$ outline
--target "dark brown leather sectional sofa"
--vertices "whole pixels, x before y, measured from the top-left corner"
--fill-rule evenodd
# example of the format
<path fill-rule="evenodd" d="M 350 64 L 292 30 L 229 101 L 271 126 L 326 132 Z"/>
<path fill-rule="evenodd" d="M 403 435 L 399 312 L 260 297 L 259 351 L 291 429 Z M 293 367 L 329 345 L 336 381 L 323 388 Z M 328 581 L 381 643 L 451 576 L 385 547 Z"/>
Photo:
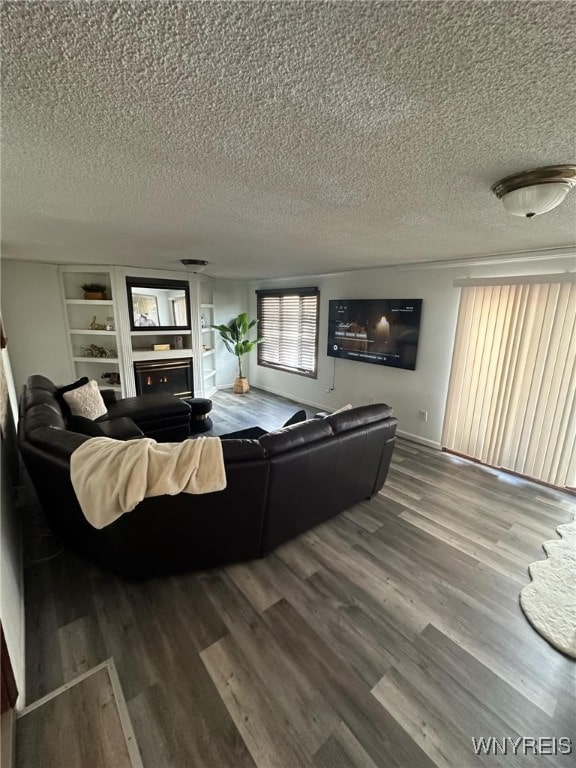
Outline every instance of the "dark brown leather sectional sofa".
<path fill-rule="evenodd" d="M 49 397 L 54 385 L 45 376 L 31 376 L 22 397 L 19 430 L 21 454 L 53 531 L 70 547 L 123 577 L 140 578 L 187 570 L 202 569 L 263 556 L 277 546 L 378 492 L 384 483 L 393 451 L 397 422 L 386 404 L 369 405 L 297 424 L 266 434 L 258 440 L 222 440 L 228 487 L 220 492 L 203 495 L 182 494 L 145 499 L 132 511 L 101 530 L 94 529 L 86 520 L 76 500 L 70 477 L 70 455 L 88 437 L 68 430 L 55 396 Z"/>

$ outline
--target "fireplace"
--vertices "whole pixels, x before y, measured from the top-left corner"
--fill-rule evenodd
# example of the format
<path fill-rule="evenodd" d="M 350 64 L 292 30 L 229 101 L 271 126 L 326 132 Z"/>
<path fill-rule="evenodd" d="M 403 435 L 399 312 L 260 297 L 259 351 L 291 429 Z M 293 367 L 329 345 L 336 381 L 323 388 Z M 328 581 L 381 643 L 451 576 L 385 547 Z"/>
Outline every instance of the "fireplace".
<path fill-rule="evenodd" d="M 172 360 L 155 360 L 138 362 L 134 363 L 136 387 L 137 395 L 155 394 L 166 392 L 182 398 L 193 397 L 193 379 L 192 358 Z"/>

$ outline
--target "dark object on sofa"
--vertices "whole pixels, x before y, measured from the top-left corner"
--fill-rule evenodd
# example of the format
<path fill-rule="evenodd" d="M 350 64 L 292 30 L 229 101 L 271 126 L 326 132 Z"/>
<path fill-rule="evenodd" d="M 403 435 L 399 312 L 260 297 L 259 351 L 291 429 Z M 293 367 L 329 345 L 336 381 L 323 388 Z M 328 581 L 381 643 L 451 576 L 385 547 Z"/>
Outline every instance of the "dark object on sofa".
<path fill-rule="evenodd" d="M 259 426 L 255 426 L 234 432 L 225 434 L 220 436 L 220 439 L 259 439 L 264 435 L 268 433 L 268 431 Z M 303 422 L 307 419 L 306 411 L 302 409 L 298 411 L 284 423 L 283 427 L 286 427 Z"/>
<path fill-rule="evenodd" d="M 264 429 L 258 426 L 250 427 L 243 430 L 239 430 L 231 433 L 224 434 L 219 436 L 221 440 L 259 440 L 264 435 L 269 433 Z"/>
<path fill-rule="evenodd" d="M 197 434 L 206 432 L 212 429 L 213 425 L 212 419 L 208 415 L 212 409 L 212 401 L 207 398 L 187 398 L 186 401 L 189 404 L 191 412 L 190 421 L 190 434 Z"/>
<path fill-rule="evenodd" d="M 301 409 L 295 413 L 284 423 L 283 427 L 286 427 L 303 422 L 307 420 L 307 415 L 305 410 Z"/>
<path fill-rule="evenodd" d="M 101 530 L 94 529 L 86 520 L 78 504 L 70 479 L 70 456 L 77 447 L 90 438 L 68 430 L 47 379 L 33 375 L 23 394 L 19 427 L 20 451 L 52 529 L 67 545 L 122 576 L 139 578 L 193 569 L 204 569 L 232 562 L 261 557 L 285 541 L 333 517 L 345 509 L 377 493 L 386 477 L 394 445 L 397 422 L 386 404 L 369 405 L 297 424 L 266 434 L 259 440 L 222 440 L 228 487 L 220 492 L 202 495 L 183 494 L 145 498 L 135 509 Z"/>

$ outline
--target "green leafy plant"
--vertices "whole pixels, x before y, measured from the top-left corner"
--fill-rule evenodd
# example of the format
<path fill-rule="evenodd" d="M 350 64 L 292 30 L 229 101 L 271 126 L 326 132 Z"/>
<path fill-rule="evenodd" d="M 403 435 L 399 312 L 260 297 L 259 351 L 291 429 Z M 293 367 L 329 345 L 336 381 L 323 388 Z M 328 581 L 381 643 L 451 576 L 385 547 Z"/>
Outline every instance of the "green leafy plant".
<path fill-rule="evenodd" d="M 82 284 L 81 287 L 84 292 L 91 293 L 104 293 L 107 291 L 107 287 L 105 284 L 93 283 Z"/>
<path fill-rule="evenodd" d="M 242 357 L 254 349 L 259 344 L 263 342 L 262 338 L 251 340 L 247 338 L 249 331 L 259 322 L 255 319 L 249 320 L 247 313 L 240 313 L 237 317 L 231 320 L 228 324 L 212 325 L 210 327 L 218 331 L 228 351 L 237 356 L 238 360 L 238 364 L 239 378 L 244 378 L 242 370 Z"/>

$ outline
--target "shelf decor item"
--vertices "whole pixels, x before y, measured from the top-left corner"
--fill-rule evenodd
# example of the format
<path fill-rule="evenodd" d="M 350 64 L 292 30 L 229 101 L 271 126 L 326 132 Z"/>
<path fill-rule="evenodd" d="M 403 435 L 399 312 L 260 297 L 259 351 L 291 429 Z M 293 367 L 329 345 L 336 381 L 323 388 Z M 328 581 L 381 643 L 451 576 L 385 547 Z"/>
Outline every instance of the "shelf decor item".
<path fill-rule="evenodd" d="M 109 385 L 114 386 L 118 386 L 121 384 L 120 373 L 116 372 L 106 372 L 101 375 L 101 378 L 106 380 Z"/>
<path fill-rule="evenodd" d="M 105 300 L 106 298 L 107 287 L 105 284 L 95 283 L 86 283 L 81 286 L 84 293 L 84 300 Z"/>
<path fill-rule="evenodd" d="M 247 378 L 243 375 L 242 364 L 242 357 L 251 351 L 259 344 L 263 342 L 263 339 L 249 340 L 247 337 L 250 330 L 257 324 L 258 320 L 254 319 L 250 321 L 248 317 L 247 313 L 240 313 L 237 317 L 231 320 L 228 324 L 215 325 L 209 326 L 218 331 L 222 339 L 227 350 L 238 357 L 238 377 L 234 380 L 233 391 L 236 394 L 245 394 L 249 389 L 249 383 Z"/>
<path fill-rule="evenodd" d="M 107 326 L 103 324 L 98 323 L 96 315 L 94 315 L 91 323 L 90 324 L 90 329 L 93 330 L 106 330 Z"/>
<path fill-rule="evenodd" d="M 87 347 L 81 347 L 81 352 L 83 357 L 100 358 L 114 358 L 118 355 L 115 349 L 109 349 L 93 344 L 92 344 Z"/>

